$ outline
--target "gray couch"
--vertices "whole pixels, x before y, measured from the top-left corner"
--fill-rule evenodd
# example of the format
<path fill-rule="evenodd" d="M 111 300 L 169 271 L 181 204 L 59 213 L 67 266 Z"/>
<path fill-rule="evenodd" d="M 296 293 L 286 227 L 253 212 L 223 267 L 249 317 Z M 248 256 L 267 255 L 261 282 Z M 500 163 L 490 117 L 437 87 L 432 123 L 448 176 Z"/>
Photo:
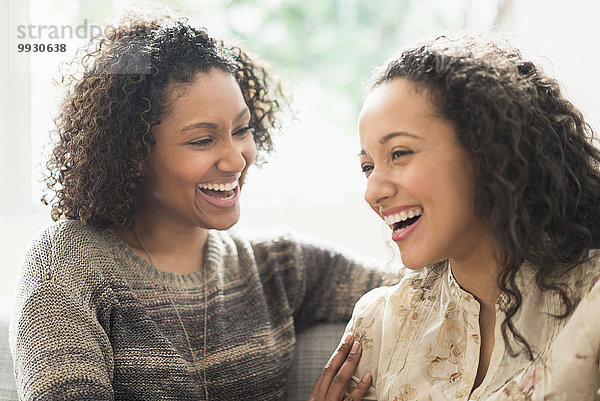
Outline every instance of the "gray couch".
<path fill-rule="evenodd" d="M 340 340 L 345 326 L 344 324 L 322 324 L 304 331 L 298 335 L 293 366 L 289 376 L 288 401 L 307 401 L 311 388 L 326 362 Z M 0 298 L 0 401 L 13 401 L 17 400 L 12 363 L 8 342 L 8 326 L 11 309 L 9 300 Z"/>

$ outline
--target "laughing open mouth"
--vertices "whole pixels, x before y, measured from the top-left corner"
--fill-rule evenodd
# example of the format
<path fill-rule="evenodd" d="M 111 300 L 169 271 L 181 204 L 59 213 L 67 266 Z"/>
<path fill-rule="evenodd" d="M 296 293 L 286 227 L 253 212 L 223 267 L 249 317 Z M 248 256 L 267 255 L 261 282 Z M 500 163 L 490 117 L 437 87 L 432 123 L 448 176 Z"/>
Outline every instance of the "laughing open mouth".
<path fill-rule="evenodd" d="M 228 183 L 215 183 L 199 184 L 198 189 L 206 195 L 217 199 L 224 200 L 233 199 L 236 195 L 236 189 L 238 186 L 238 180 Z"/>
<path fill-rule="evenodd" d="M 401 212 L 391 215 L 385 217 L 385 223 L 391 228 L 393 232 L 397 232 L 402 231 L 409 226 L 415 223 L 421 216 L 423 212 L 423 208 L 417 207 L 416 208 Z"/>

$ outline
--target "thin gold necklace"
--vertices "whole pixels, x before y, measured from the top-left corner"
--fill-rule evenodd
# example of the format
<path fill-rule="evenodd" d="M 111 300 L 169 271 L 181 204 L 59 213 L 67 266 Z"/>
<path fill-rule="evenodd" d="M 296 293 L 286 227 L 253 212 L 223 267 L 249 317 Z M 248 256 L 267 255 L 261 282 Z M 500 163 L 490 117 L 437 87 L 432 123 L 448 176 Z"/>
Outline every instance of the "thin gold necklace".
<path fill-rule="evenodd" d="M 204 309 L 204 325 L 203 346 L 202 375 L 199 370 L 196 357 L 191 345 L 190 339 L 179 313 L 178 309 L 175 304 L 163 280 L 160 272 L 156 266 L 149 252 L 141 239 L 137 234 L 135 230 L 132 230 L 134 235 L 144 251 L 161 282 L 163 289 L 167 295 L 178 319 L 185 336 L 189 350 L 192 356 L 194 368 L 204 388 L 205 396 L 206 401 L 210 400 L 209 399 L 206 377 L 206 349 L 207 327 L 207 311 L 206 268 L 202 266 L 203 274 Z"/>

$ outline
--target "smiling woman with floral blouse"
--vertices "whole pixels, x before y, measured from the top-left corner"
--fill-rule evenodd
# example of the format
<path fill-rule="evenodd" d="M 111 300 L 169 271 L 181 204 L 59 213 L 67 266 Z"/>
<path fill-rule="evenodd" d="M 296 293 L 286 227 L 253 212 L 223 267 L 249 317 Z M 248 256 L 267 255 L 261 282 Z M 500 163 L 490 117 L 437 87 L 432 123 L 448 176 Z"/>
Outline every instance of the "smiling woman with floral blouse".
<path fill-rule="evenodd" d="M 47 164 L 48 203 L 57 222 L 37 234 L 26 251 L 19 276 L 10 336 L 18 392 L 20 400 L 180 400 L 286 400 L 287 380 L 293 357 L 296 332 L 322 321 L 347 321 L 357 299 L 367 290 L 382 284 L 386 273 L 368 268 L 369 263 L 287 229 L 252 233 L 233 229 L 240 216 L 240 196 L 248 170 L 256 158 L 264 162 L 272 149 L 272 136 L 280 125 L 279 109 L 285 102 L 276 80 L 263 62 L 236 46 L 228 45 L 181 17 L 163 13 L 130 13 L 80 51 L 73 63 L 81 72 L 65 78 L 69 86 L 58 118 L 53 153 Z M 353 370 L 361 350 L 349 335 L 315 389 L 318 401 L 340 401 L 347 383 L 333 380 L 333 372 Z M 369 375 L 351 396 L 358 401 L 371 380 Z"/>
<path fill-rule="evenodd" d="M 407 269 L 397 286 L 377 288 L 363 297 L 356 306 L 349 328 L 362 343 L 363 355 L 355 373 L 356 382 L 367 371 L 374 376 L 366 399 L 395 401 L 416 400 L 599 400 L 600 379 L 598 360 L 600 337 L 600 286 L 595 284 L 600 276 L 600 195 L 599 152 L 592 144 L 593 132 L 578 110 L 562 96 L 558 84 L 507 44 L 472 35 L 438 38 L 406 50 L 392 58 L 376 74 L 360 115 L 361 167 L 367 179 L 365 199 L 389 226 Z"/>

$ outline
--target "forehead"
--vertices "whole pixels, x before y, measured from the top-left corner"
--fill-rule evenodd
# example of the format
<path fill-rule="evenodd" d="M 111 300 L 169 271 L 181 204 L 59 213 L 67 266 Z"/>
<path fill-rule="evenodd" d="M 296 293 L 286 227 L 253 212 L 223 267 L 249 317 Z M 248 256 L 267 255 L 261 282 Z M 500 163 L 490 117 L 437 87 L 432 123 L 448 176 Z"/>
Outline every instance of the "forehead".
<path fill-rule="evenodd" d="M 359 130 L 362 142 L 369 137 L 380 137 L 398 131 L 417 133 L 423 131 L 427 126 L 440 121 L 435 115 L 435 109 L 430 100 L 428 90 L 420 87 L 407 80 L 398 78 L 375 87 L 370 93 L 364 103 L 359 116 Z"/>
<path fill-rule="evenodd" d="M 236 105 L 236 112 L 239 106 L 245 105 L 241 90 L 234 76 L 230 73 L 218 69 L 214 69 L 209 72 L 200 72 L 196 74 L 193 81 L 186 83 L 174 83 L 168 90 L 168 97 L 170 101 L 170 109 L 172 115 L 190 109 L 190 105 L 197 112 L 205 110 L 210 110 L 219 106 L 232 106 Z"/>
<path fill-rule="evenodd" d="M 375 114 L 395 113 L 402 110 L 414 112 L 418 111 L 425 115 L 433 115 L 435 110 L 434 106 L 429 99 L 429 90 L 405 79 L 397 78 L 379 85 L 372 90 L 367 96 L 360 113 L 359 118 L 362 119 L 366 114 L 377 113 Z"/>
<path fill-rule="evenodd" d="M 359 154 L 377 158 L 389 156 L 389 148 L 397 146 L 407 147 L 416 152 L 427 151 L 427 154 L 438 154 L 442 152 L 462 152 L 462 146 L 459 142 L 452 122 L 439 116 L 437 110 L 430 99 L 430 94 L 428 90 L 419 87 L 409 81 L 401 79 L 396 79 L 375 88 L 366 99 L 359 118 L 359 129 L 361 150 Z"/>

